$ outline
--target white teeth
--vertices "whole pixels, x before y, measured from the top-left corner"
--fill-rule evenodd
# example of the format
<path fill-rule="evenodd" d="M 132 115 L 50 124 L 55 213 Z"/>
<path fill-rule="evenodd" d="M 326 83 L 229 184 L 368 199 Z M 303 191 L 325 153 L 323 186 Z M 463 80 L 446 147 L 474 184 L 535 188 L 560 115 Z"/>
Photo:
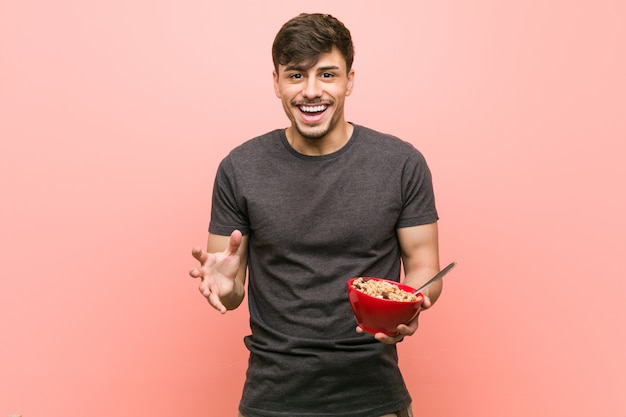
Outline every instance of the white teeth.
<path fill-rule="evenodd" d="M 328 106 L 323 105 L 320 105 L 316 106 L 308 107 L 302 106 L 300 107 L 301 111 L 306 112 L 311 112 L 311 113 L 324 111 L 327 107 Z"/>

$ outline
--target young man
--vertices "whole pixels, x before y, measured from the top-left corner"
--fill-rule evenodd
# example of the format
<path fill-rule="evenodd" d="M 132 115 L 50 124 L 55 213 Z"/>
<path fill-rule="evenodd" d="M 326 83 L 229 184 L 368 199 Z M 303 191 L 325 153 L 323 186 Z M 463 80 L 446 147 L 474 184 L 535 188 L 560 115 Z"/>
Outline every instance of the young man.
<path fill-rule="evenodd" d="M 400 281 L 400 267 L 404 268 L 406 284 L 417 287 L 439 271 L 437 217 L 430 173 L 423 156 L 408 142 L 345 121 L 344 100 L 352 91 L 355 75 L 352 65 L 354 53 L 350 32 L 333 16 L 321 14 L 303 14 L 287 22 L 278 33 L 273 44 L 274 86 L 291 126 L 273 131 L 241 144 L 221 162 L 215 179 L 207 251 L 195 247 L 192 252 L 201 265 L 189 271 L 192 277 L 201 278 L 200 291 L 221 314 L 238 307 L 244 298 L 247 274 L 251 333 L 244 341 L 251 354 L 239 410 L 241 417 L 312 417 L 317 416 L 358 417 L 409 416 L 411 399 L 399 370 L 396 343 L 416 332 L 418 320 L 399 326 L 397 335 L 367 334 L 357 327 L 346 296 L 346 281 L 353 276 L 378 276 Z M 442 292 L 440 283 L 427 290 L 424 308 L 430 307 Z"/>

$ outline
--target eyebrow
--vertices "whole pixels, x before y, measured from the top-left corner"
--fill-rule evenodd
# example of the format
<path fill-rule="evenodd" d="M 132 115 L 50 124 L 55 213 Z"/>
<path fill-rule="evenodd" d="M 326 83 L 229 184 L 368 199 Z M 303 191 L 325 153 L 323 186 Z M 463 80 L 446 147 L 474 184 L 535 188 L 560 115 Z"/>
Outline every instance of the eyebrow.
<path fill-rule="evenodd" d="M 297 71 L 302 72 L 307 70 L 308 68 L 305 67 L 300 65 L 290 65 L 286 67 L 285 67 L 284 71 Z M 338 66 L 332 65 L 327 65 L 329 66 L 325 66 L 317 68 L 317 71 L 339 70 L 340 69 Z"/>

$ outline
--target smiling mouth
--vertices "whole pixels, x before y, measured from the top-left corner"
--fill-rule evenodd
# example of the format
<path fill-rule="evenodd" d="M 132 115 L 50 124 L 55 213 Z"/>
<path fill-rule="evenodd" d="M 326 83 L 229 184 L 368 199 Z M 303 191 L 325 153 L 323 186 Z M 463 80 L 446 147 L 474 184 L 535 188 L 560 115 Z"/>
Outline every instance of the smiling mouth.
<path fill-rule="evenodd" d="M 316 105 L 299 105 L 298 107 L 301 112 L 308 115 L 317 115 L 323 113 L 328 107 L 328 105 L 324 104 L 320 104 Z"/>

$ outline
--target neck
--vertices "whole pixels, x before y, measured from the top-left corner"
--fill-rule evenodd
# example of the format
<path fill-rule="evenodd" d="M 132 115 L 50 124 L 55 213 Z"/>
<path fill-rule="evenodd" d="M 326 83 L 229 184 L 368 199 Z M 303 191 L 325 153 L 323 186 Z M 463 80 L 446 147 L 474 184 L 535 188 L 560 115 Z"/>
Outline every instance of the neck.
<path fill-rule="evenodd" d="M 346 122 L 340 126 L 336 128 L 323 137 L 314 139 L 303 137 L 293 125 L 285 130 L 288 142 L 298 153 L 309 156 L 320 156 L 330 154 L 337 151 L 343 147 L 351 138 L 354 128 L 352 124 Z"/>

